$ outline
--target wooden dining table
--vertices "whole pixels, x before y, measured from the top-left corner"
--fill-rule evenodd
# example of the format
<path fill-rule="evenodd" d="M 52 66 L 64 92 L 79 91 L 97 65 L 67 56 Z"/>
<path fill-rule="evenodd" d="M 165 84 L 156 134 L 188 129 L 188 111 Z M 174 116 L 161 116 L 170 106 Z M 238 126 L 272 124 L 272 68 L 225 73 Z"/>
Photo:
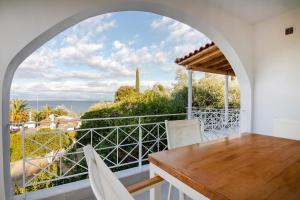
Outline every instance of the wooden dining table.
<path fill-rule="evenodd" d="M 266 200 L 270 199 L 275 200 L 279 199 L 300 200 L 300 141 L 251 133 L 244 133 L 238 137 L 231 139 L 226 139 L 206 144 L 201 143 L 155 153 L 149 155 L 150 167 L 150 176 L 160 176 L 175 187 L 193 199 L 234 200 L 258 200 L 262 199 Z M 160 186 L 156 186 L 150 193 L 150 200 L 156 200 L 160 199 Z"/>

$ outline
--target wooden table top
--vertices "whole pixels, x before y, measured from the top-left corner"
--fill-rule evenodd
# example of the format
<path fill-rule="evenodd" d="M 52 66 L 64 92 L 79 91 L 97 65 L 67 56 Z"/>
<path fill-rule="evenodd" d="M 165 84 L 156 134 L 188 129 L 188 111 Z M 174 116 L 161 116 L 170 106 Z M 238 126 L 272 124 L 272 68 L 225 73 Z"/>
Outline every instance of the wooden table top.
<path fill-rule="evenodd" d="M 261 135 L 251 133 L 247 133 L 240 137 L 225 141 L 205 145 L 197 144 L 165 151 L 155 153 L 149 155 L 149 161 L 177 178 L 197 191 L 201 193 L 210 199 L 223 200 L 242 200 L 247 199 L 251 200 L 268 199 L 290 199 L 300 199 L 300 141 Z"/>

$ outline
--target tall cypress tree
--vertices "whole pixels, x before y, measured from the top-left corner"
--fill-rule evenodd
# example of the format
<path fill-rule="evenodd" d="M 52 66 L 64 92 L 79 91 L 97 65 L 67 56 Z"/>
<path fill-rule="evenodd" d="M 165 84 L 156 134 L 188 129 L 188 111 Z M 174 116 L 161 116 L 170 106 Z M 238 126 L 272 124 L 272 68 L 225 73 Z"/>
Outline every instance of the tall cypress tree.
<path fill-rule="evenodd" d="M 138 93 L 140 93 L 140 78 L 139 69 L 137 66 L 136 73 L 135 87 L 135 91 Z"/>

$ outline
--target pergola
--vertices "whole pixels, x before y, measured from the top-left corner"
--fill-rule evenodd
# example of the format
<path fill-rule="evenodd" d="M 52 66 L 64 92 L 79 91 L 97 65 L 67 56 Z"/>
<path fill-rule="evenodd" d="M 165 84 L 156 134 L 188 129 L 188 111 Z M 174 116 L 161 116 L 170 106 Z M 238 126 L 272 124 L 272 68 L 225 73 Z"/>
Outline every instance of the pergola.
<path fill-rule="evenodd" d="M 188 110 L 188 118 L 190 119 L 192 116 L 192 71 L 199 71 L 208 73 L 219 74 L 224 75 L 225 81 L 224 91 L 225 95 L 224 101 L 225 112 L 225 116 L 228 116 L 228 76 L 236 76 L 229 62 L 224 55 L 220 50 L 213 41 L 180 58 L 178 58 L 174 61 L 178 64 L 185 67 L 188 71 Z"/>

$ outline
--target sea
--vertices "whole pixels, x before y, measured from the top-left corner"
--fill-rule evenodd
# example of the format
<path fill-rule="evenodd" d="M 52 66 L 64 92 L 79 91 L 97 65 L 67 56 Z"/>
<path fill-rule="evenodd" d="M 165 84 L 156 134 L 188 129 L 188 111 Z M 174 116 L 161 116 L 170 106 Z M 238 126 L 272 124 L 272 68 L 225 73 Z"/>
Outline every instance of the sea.
<path fill-rule="evenodd" d="M 56 101 L 50 100 L 52 101 L 39 100 L 41 101 L 28 101 L 28 106 L 31 108 L 36 110 L 38 108 L 40 111 L 43 106 L 47 105 L 52 107 L 63 106 L 70 110 L 74 112 L 79 116 L 83 113 L 87 111 L 89 108 L 91 106 L 96 103 L 99 103 L 99 101 L 66 101 L 60 100 Z"/>

